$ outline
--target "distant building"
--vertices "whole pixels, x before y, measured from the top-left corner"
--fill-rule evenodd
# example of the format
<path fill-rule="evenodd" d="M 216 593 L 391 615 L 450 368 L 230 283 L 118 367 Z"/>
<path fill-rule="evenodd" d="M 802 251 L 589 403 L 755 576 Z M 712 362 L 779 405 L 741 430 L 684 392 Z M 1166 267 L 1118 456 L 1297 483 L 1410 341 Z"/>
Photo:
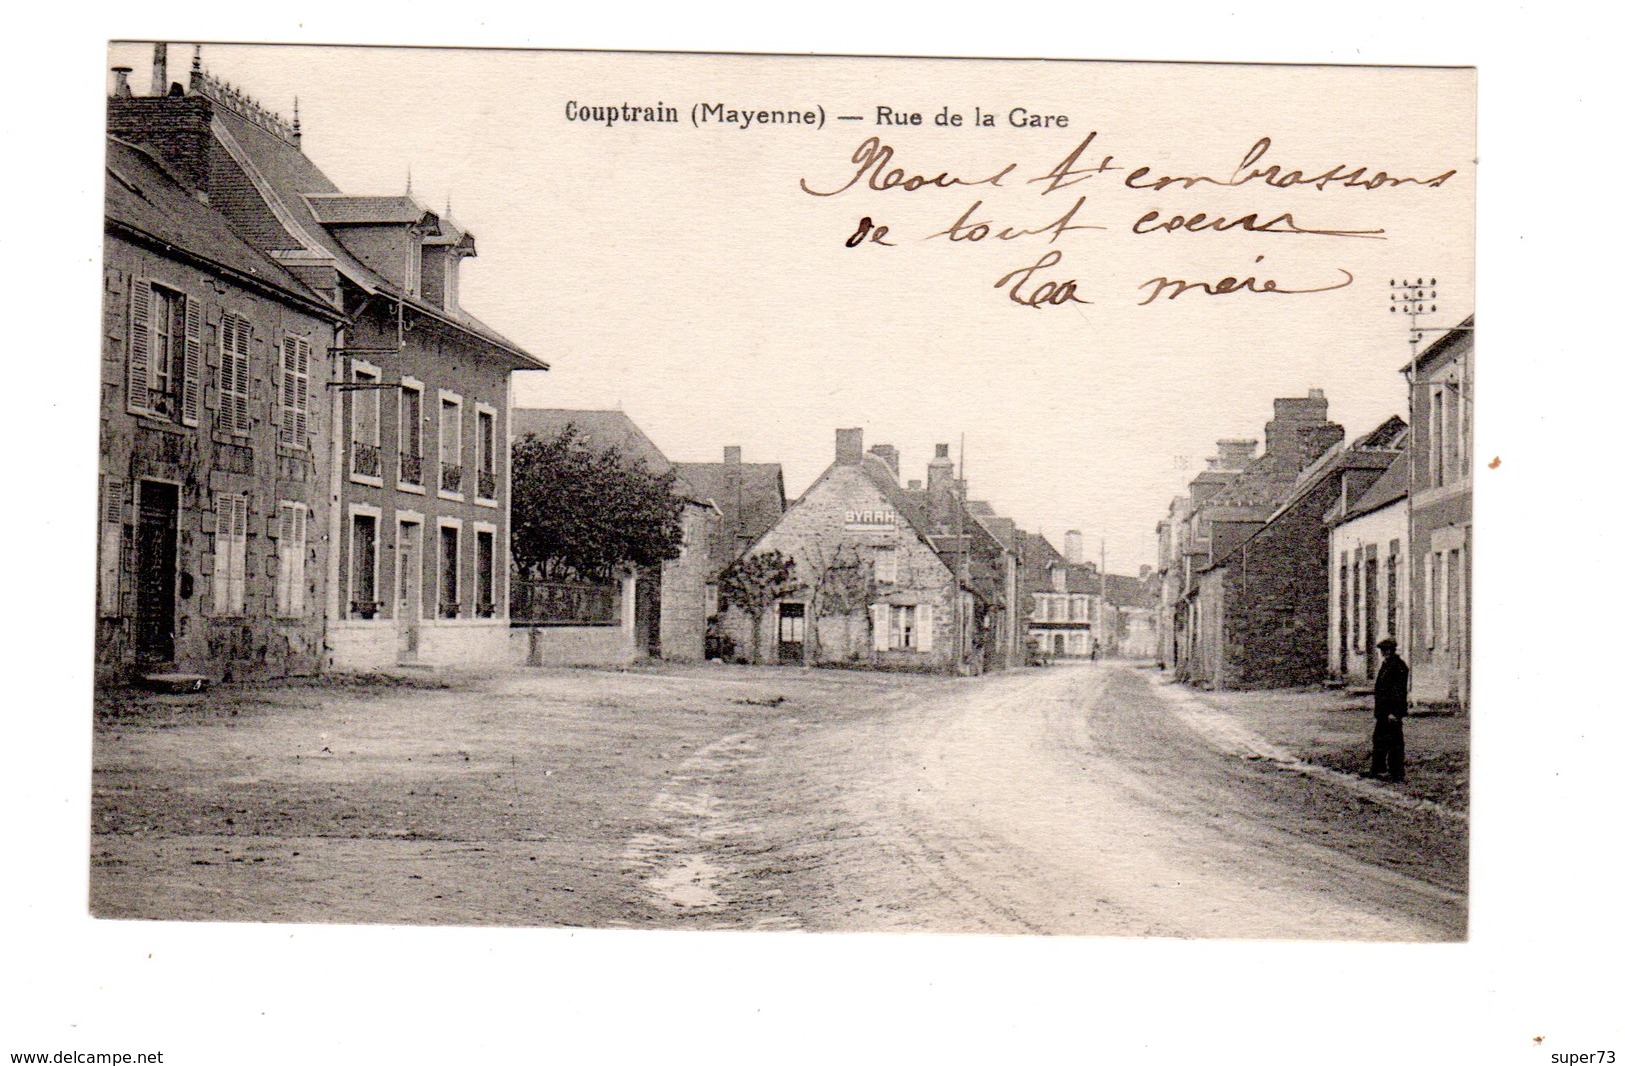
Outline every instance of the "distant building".
<path fill-rule="evenodd" d="M 1474 320 L 1469 317 L 1417 356 L 1411 390 L 1414 425 L 1410 494 L 1412 511 L 1410 581 L 1413 610 L 1408 642 L 1402 638 L 1401 651 L 1411 663 L 1413 701 L 1465 706 L 1469 703 L 1471 676 L 1472 474 L 1472 429 L 1474 386 Z"/>
<path fill-rule="evenodd" d="M 1030 592 L 1032 604 L 1027 623 L 1028 641 L 1046 658 L 1089 658 L 1098 657 L 1153 658 L 1156 647 L 1156 585 L 1149 567 L 1143 567 L 1139 577 L 1108 573 L 1103 576 L 1096 562 L 1083 559 L 1081 533 L 1069 530 L 1064 538 L 1065 554 L 1040 550 L 1032 554 L 1040 558 L 1043 575 Z"/>
<path fill-rule="evenodd" d="M 711 556 L 713 571 L 709 581 L 708 616 L 718 615 L 717 581 L 721 571 L 737 559 L 779 520 L 787 506 L 781 465 L 777 463 L 744 463 L 740 446 L 725 446 L 723 462 L 677 462 L 672 465 L 695 499 L 707 502 L 720 513 L 719 540 Z"/>
<path fill-rule="evenodd" d="M 1341 500 L 1358 497 L 1371 488 L 1398 455 L 1395 445 L 1405 426 L 1396 416 L 1345 447 L 1331 447 L 1298 477 L 1288 493 L 1257 528 L 1244 537 L 1226 538 L 1223 524 L 1215 523 L 1214 544 L 1228 546 L 1198 576 L 1195 608 L 1197 649 L 1191 664 L 1191 680 L 1215 688 L 1281 687 L 1319 683 L 1325 676 L 1328 619 L 1330 537 L 1325 517 Z"/>
<path fill-rule="evenodd" d="M 347 317 L 278 263 L 246 241 L 155 153 L 119 138 L 107 141 L 98 513 L 100 521 L 96 645 L 98 673 L 105 677 L 178 671 L 219 680 L 316 673 L 324 666 L 324 610 L 328 587 L 331 435 L 321 367 Z"/>
<path fill-rule="evenodd" d="M 892 456 L 883 446 L 865 454 L 861 429 L 837 430 L 835 460 L 745 555 L 777 551 L 794 559 L 801 588 L 779 600 L 754 634 L 750 617 L 737 608 L 726 611 L 727 625 L 738 649 L 761 648 L 763 661 L 784 663 L 859 662 L 900 669 L 959 671 L 972 656 L 991 605 L 988 592 L 978 593 L 972 558 L 964 549 L 971 535 L 936 536 L 929 531 L 951 517 L 956 524 L 960 516 L 946 500 L 956 492 L 951 464 L 935 463 L 933 484 L 926 490 L 902 488 Z"/>

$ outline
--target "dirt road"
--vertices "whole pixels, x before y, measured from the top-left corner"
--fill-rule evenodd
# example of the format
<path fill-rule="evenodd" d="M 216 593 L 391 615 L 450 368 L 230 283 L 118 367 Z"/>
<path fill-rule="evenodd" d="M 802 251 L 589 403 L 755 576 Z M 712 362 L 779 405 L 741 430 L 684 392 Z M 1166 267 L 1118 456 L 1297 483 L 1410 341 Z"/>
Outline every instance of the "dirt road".
<path fill-rule="evenodd" d="M 701 667 L 635 672 L 549 671 L 501 678 L 469 691 L 294 695 L 228 716 L 220 704 L 181 705 L 168 729 L 147 714 L 108 718 L 99 725 L 91 903 L 104 916 L 834 930 L 912 930 L 1189 937 L 1442 940 L 1465 936 L 1465 824 L 1434 811 L 1389 803 L 1375 787 L 1265 756 L 1131 667 L 1086 664 L 964 680 L 826 671 Z"/>

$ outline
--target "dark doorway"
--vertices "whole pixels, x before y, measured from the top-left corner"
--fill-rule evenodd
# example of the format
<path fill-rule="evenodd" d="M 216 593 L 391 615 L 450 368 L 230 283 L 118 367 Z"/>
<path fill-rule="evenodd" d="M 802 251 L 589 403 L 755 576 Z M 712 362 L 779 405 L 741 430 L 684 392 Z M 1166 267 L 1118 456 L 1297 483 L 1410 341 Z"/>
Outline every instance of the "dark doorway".
<path fill-rule="evenodd" d="M 178 489 L 175 485 L 143 480 L 139 487 L 139 511 L 136 532 L 134 644 L 138 658 L 144 662 L 168 662 L 173 659 L 176 599 Z"/>
<path fill-rule="evenodd" d="M 799 662 L 803 659 L 805 647 L 805 603 L 781 603 L 779 608 L 778 661 L 782 663 L 791 662 Z"/>

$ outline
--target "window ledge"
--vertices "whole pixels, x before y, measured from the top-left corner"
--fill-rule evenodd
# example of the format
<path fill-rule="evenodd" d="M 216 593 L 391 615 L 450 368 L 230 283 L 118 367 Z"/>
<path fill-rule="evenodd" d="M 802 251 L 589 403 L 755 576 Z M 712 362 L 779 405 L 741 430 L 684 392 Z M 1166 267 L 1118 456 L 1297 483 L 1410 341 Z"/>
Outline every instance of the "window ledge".
<path fill-rule="evenodd" d="M 498 500 L 481 497 L 476 497 L 474 501 L 476 505 L 492 508 L 495 508 L 499 506 Z"/>
<path fill-rule="evenodd" d="M 461 493 L 455 493 L 444 490 L 437 490 L 438 498 L 459 503 L 465 502 L 465 496 Z"/>
<path fill-rule="evenodd" d="M 395 487 L 397 491 L 405 492 L 420 495 L 426 495 L 426 490 L 423 485 L 401 482 L 397 482 Z"/>
<path fill-rule="evenodd" d="M 383 487 L 383 479 L 377 476 L 365 475 L 352 472 L 349 476 L 349 480 L 354 483 L 381 488 Z"/>

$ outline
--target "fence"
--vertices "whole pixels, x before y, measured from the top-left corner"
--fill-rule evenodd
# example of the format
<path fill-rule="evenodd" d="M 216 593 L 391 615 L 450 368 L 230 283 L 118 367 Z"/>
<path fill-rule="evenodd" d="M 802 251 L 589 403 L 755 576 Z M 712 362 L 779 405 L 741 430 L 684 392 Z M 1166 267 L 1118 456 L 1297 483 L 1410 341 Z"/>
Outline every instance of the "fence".
<path fill-rule="evenodd" d="M 618 584 L 601 584 L 513 580 L 510 584 L 510 623 L 518 625 L 620 625 L 620 590 Z"/>

